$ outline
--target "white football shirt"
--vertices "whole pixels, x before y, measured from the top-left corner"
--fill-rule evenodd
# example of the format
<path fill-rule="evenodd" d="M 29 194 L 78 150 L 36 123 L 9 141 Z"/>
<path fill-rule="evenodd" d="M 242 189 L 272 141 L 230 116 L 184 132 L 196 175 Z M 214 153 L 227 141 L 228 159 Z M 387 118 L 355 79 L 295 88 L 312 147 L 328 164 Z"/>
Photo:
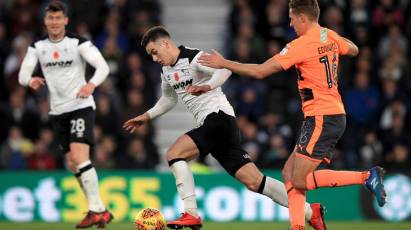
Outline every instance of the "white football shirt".
<path fill-rule="evenodd" d="M 19 83 L 25 86 L 29 85 L 32 72 L 39 61 L 49 91 L 50 103 L 50 114 L 57 115 L 88 107 L 96 108 L 93 96 L 83 99 L 75 97 L 81 87 L 87 84 L 85 76 L 86 61 L 96 68 L 94 76 L 89 80 L 97 86 L 107 77 L 109 71 L 108 66 L 98 49 L 89 41 L 82 38 L 71 33 L 67 33 L 62 40 L 55 42 L 45 37 L 39 40 L 35 41 L 29 46 L 21 67 L 19 75 Z"/>
<path fill-rule="evenodd" d="M 216 69 L 211 68 L 201 65 L 197 62 L 197 58 L 201 55 L 201 51 L 197 49 L 191 49 L 180 45 L 180 53 L 176 63 L 170 66 L 164 66 L 162 69 L 161 80 L 162 78 L 162 90 L 163 94 L 171 98 L 176 95 L 180 96 L 180 97 L 187 108 L 194 116 L 196 121 L 199 125 L 203 124 L 205 118 L 211 113 L 220 111 L 220 110 L 231 116 L 235 116 L 234 110 L 220 87 L 218 87 L 206 93 L 196 96 L 190 94 L 185 91 L 185 88 L 189 85 L 202 85 L 209 81 Z"/>

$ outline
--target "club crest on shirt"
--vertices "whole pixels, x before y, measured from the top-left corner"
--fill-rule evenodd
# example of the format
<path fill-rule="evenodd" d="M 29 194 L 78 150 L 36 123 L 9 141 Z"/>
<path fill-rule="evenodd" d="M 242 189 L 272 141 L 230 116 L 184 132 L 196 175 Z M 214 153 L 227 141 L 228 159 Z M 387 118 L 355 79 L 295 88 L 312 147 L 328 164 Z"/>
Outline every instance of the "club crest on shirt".
<path fill-rule="evenodd" d="M 183 75 L 187 76 L 191 74 L 190 73 L 188 69 L 183 69 L 180 71 L 184 74 Z"/>
<path fill-rule="evenodd" d="M 281 50 L 280 55 L 284 55 L 287 54 L 288 51 L 290 47 L 290 45 L 288 44 Z"/>
<path fill-rule="evenodd" d="M 179 81 L 180 79 L 179 74 L 178 76 L 178 72 L 175 72 L 174 75 L 174 79 L 175 81 Z"/>

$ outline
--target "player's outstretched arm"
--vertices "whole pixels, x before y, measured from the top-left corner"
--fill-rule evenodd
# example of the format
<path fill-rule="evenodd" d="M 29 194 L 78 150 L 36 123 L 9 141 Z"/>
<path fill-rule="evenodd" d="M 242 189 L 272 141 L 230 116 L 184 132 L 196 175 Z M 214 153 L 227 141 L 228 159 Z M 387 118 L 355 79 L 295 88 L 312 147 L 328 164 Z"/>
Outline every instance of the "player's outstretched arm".
<path fill-rule="evenodd" d="M 137 128 L 142 125 L 147 123 L 150 121 L 150 117 L 148 113 L 146 111 L 145 113 L 134 118 L 130 119 L 123 124 L 123 128 L 127 131 L 131 133 L 133 133 L 136 129 Z"/>
<path fill-rule="evenodd" d="M 137 127 L 147 123 L 151 120 L 167 112 L 175 106 L 177 102 L 178 98 L 176 94 L 170 95 L 165 95 L 163 94 L 157 102 L 154 107 L 153 107 L 149 110 L 143 114 L 131 119 L 127 121 L 123 124 L 123 128 L 127 131 L 131 133 L 133 133 Z"/>
<path fill-rule="evenodd" d="M 247 76 L 258 79 L 262 79 L 275 73 L 283 70 L 280 64 L 273 58 L 271 58 L 265 62 L 261 64 L 247 64 L 231 61 L 224 58 L 221 54 L 214 50 L 213 49 L 211 54 L 205 53 L 198 58 L 198 62 L 203 65 L 214 68 L 225 68 L 230 70 L 238 74 Z"/>

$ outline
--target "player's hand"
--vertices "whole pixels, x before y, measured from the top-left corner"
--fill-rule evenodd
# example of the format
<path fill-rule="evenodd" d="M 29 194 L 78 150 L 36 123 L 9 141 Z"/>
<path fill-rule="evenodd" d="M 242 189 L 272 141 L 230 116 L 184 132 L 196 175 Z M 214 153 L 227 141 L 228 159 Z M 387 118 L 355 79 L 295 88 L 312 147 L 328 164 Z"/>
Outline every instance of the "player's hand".
<path fill-rule="evenodd" d="M 88 97 L 93 93 L 96 86 L 92 83 L 90 82 L 88 83 L 82 87 L 80 89 L 76 96 L 79 98 L 86 98 Z"/>
<path fill-rule="evenodd" d="M 198 63 L 199 63 L 202 65 L 217 69 L 222 68 L 224 67 L 224 63 L 225 59 L 224 58 L 220 53 L 213 49 L 211 54 L 207 53 L 203 53 L 198 59 Z"/>
<path fill-rule="evenodd" d="M 186 88 L 186 92 L 195 96 L 198 96 L 211 90 L 211 89 L 210 85 L 190 85 Z"/>
<path fill-rule="evenodd" d="M 37 90 L 43 86 L 45 85 L 45 79 L 40 77 L 32 77 L 29 83 L 30 88 L 34 89 L 32 90 Z"/>
<path fill-rule="evenodd" d="M 143 114 L 138 116 L 127 121 L 123 124 L 123 128 L 127 131 L 131 133 L 133 133 L 136 129 L 137 128 L 142 125 L 148 122 L 150 119 L 147 112 Z"/>

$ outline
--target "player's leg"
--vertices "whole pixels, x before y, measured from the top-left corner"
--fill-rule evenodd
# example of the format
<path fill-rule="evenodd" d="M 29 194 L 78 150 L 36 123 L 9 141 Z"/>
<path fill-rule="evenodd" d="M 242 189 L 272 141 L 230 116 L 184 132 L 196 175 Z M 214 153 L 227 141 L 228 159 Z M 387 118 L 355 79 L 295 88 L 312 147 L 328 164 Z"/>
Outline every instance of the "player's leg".
<path fill-rule="evenodd" d="M 330 115 L 328 116 L 318 116 L 306 118 L 302 129 L 305 135 L 301 135 L 296 150 L 297 159 L 304 158 L 311 161 L 320 163 L 323 161 L 329 163 L 333 148 L 343 133 L 345 128 L 345 115 Z M 298 174 L 298 180 L 293 182 L 294 186 L 300 189 L 304 189 L 311 190 L 317 187 L 330 187 L 343 186 L 357 184 L 364 184 L 364 183 L 368 176 L 368 172 L 353 172 L 345 171 L 323 170 L 317 170 L 309 173 L 306 178 L 302 178 Z M 297 175 L 298 171 L 293 173 Z"/>
<path fill-rule="evenodd" d="M 169 162 L 170 167 L 176 178 L 177 187 L 181 197 L 187 197 L 183 200 L 186 211 L 180 218 L 175 221 L 168 222 L 168 227 L 175 228 L 190 227 L 193 229 L 200 228 L 202 225 L 201 219 L 197 217 L 194 189 L 194 180 L 186 162 L 186 161 L 201 155 L 204 156 L 211 152 L 215 149 L 216 143 L 221 139 L 221 135 L 224 135 L 224 129 L 223 125 L 228 117 L 234 118 L 220 111 L 217 113 L 212 113 L 208 115 L 201 126 L 188 132 L 179 138 L 173 146 L 171 146 L 167 154 L 167 159 Z"/>
<path fill-rule="evenodd" d="M 321 187 L 336 187 L 352 185 L 365 185 L 376 197 L 379 205 L 382 206 L 386 203 L 386 196 L 383 184 L 383 178 L 384 170 L 379 167 L 375 167 L 367 171 L 358 172 L 354 171 L 318 170 L 308 174 L 305 180 L 299 181 L 299 186 L 308 190 L 312 190 Z M 315 122 L 322 125 L 322 130 L 315 144 L 310 146 L 310 145 L 303 146 L 300 154 L 304 156 L 308 156 L 313 159 L 329 161 L 331 158 L 331 151 L 344 131 L 345 123 L 345 116 L 339 115 L 335 115 L 333 116 L 321 116 L 315 117 Z M 308 155 L 312 152 L 311 156 Z"/>
<path fill-rule="evenodd" d="M 89 211 L 85 218 L 80 223 L 76 225 L 76 228 L 87 228 L 96 225 L 99 227 L 103 227 L 110 222 L 113 218 L 112 214 L 108 211 L 106 209 L 101 199 L 99 191 L 99 186 L 97 173 L 90 160 L 90 149 L 93 144 L 94 146 L 94 134 L 93 132 L 95 116 L 94 111 L 91 107 L 82 109 L 71 112 L 68 117 L 69 133 L 70 138 L 69 151 L 66 156 L 67 161 L 67 165 L 71 165 L 75 167 L 76 171 L 76 176 L 80 182 L 82 188 L 88 203 Z"/>
<path fill-rule="evenodd" d="M 167 227 L 174 229 L 181 229 L 185 227 L 190 227 L 194 229 L 201 228 L 202 224 L 201 218 L 198 216 L 197 209 L 197 204 L 196 200 L 194 178 L 187 162 L 199 156 L 199 150 L 191 137 L 186 134 L 184 134 L 177 139 L 167 152 L 167 159 L 170 169 L 174 176 L 178 193 L 183 202 L 184 212 L 182 216 L 175 220 L 167 223 Z"/>
<path fill-rule="evenodd" d="M 309 173 L 313 171 L 321 163 L 322 159 L 326 158 L 325 153 L 333 147 L 345 129 L 345 117 L 341 116 L 340 120 L 344 122 L 342 125 L 338 125 L 334 128 L 326 122 L 323 122 L 323 116 L 310 116 L 305 118 L 301 128 L 300 135 L 297 141 L 295 150 L 285 165 L 283 172 L 286 188 L 288 196 L 289 206 L 290 220 L 292 228 L 301 229 L 305 229 L 304 212 L 304 206 L 306 198 L 305 179 Z M 327 123 L 326 127 L 323 126 Z"/>
<path fill-rule="evenodd" d="M 347 171 L 325 170 L 317 170 L 308 174 L 304 183 L 300 184 L 308 190 L 312 190 L 323 187 L 338 187 L 352 185 L 364 185 L 369 176 L 369 172 L 367 171 L 360 172 L 354 171 Z"/>
<path fill-rule="evenodd" d="M 67 152 L 65 155 L 65 160 L 67 169 L 74 174 L 77 180 L 84 195 L 86 195 L 82 184 L 80 175 L 81 175 L 78 170 L 75 164 L 71 161 L 70 156 L 72 155 L 68 154 L 71 152 Z"/>
<path fill-rule="evenodd" d="M 184 134 L 178 138 L 172 146 L 168 149 L 167 154 L 167 159 L 171 171 L 175 177 L 177 190 L 183 202 L 185 211 L 196 217 L 198 216 L 197 211 L 197 207 L 195 194 L 195 190 L 194 179 L 191 170 L 190 170 L 187 162 L 199 156 L 199 151 L 196 145 L 192 139 L 188 135 Z"/>
<path fill-rule="evenodd" d="M 295 150 L 294 150 L 289 157 L 285 163 L 282 170 L 282 176 L 284 183 L 290 182 L 292 177 L 292 173 L 294 166 L 295 154 Z"/>
<path fill-rule="evenodd" d="M 261 193 L 271 198 L 275 202 L 288 208 L 288 199 L 284 184 L 279 181 L 269 177 L 264 176 L 251 160 L 248 154 L 240 146 L 240 138 L 239 131 L 234 118 L 226 116 L 225 121 L 219 131 L 223 135 L 219 138 L 220 142 L 216 142 L 216 146 L 211 153 L 219 162 L 229 174 L 247 186 L 250 190 Z M 306 204 L 306 217 L 308 221 L 311 221 L 313 217 L 323 215 L 314 215 L 310 204 Z M 315 228 L 317 230 L 325 229 L 323 225 L 318 224 Z M 318 204 L 314 204 L 314 207 L 321 206 Z M 317 208 L 318 214 L 321 208 Z"/>
<path fill-rule="evenodd" d="M 372 168 L 368 171 L 347 171 L 325 170 L 318 170 L 308 174 L 306 178 L 305 186 L 307 190 L 312 190 L 323 187 L 337 187 L 353 185 L 365 185 L 368 190 L 375 196 L 378 203 L 381 207 L 385 205 L 387 196 L 384 188 L 383 181 L 383 177 L 385 173 L 384 169 L 378 166 Z"/>
<path fill-rule="evenodd" d="M 288 207 L 288 199 L 284 183 L 271 177 L 262 174 L 260 170 L 256 166 L 254 163 L 247 163 L 239 169 L 235 174 L 235 178 L 245 185 L 249 190 L 262 194 L 268 197 L 277 203 L 284 207 Z M 305 217 L 307 221 L 311 220 L 312 216 L 312 209 L 309 203 L 306 203 L 305 208 Z"/>
<path fill-rule="evenodd" d="M 310 226 L 317 230 L 322 230 L 327 229 L 327 227 L 324 218 L 325 212 L 325 208 L 322 204 L 318 203 L 306 203 L 305 206 L 305 218 L 308 222 Z M 282 171 L 282 175 L 284 183 L 289 187 L 291 183 L 292 174 L 294 167 L 294 162 L 296 154 L 295 149 L 288 159 L 285 164 Z M 287 201 L 288 203 L 288 198 Z"/>
<path fill-rule="evenodd" d="M 383 177 L 385 173 L 384 169 L 377 166 L 372 168 L 368 171 L 347 171 L 325 170 L 320 170 L 314 171 L 308 174 L 306 178 L 304 186 L 305 186 L 307 190 L 312 190 L 323 187 L 337 187 L 353 185 L 365 185 L 368 190 L 375 196 L 378 203 L 381 207 L 385 205 L 387 196 L 384 188 L 383 181 Z"/>
<path fill-rule="evenodd" d="M 68 164 L 74 165 L 77 170 L 76 176 L 80 180 L 87 199 L 88 200 L 89 210 L 95 212 L 101 212 L 105 211 L 104 205 L 100 197 L 99 190 L 97 173 L 90 160 L 89 155 L 90 148 L 89 144 L 72 142 L 70 145 L 70 151 L 67 155 L 69 159 L 70 163 Z"/>
<path fill-rule="evenodd" d="M 66 164 L 66 168 L 75 175 L 76 178 L 84 194 L 86 195 L 84 191 L 82 183 L 80 178 L 80 174 L 75 164 L 71 161 L 70 148 L 69 143 L 70 145 L 70 129 L 69 122 L 68 117 L 69 119 L 69 114 L 64 114 L 62 115 L 50 115 L 50 118 L 55 137 L 55 138 L 58 142 L 59 148 L 60 148 L 60 152 L 64 154 L 64 159 Z"/>
<path fill-rule="evenodd" d="M 108 211 L 106 209 L 101 199 L 99 191 L 98 178 L 97 173 L 94 167 L 93 167 L 89 158 L 89 154 L 90 146 L 86 144 L 82 143 L 74 143 L 70 143 L 70 152 L 67 154 L 69 163 L 68 164 L 74 165 L 77 170 L 76 176 L 80 183 L 81 188 L 84 193 L 88 203 L 89 211 L 85 217 L 81 222 L 76 225 L 76 228 L 87 228 L 91 227 L 95 225 L 99 227 L 103 227 L 107 224 L 110 223 L 113 218 L 112 214 Z"/>
<path fill-rule="evenodd" d="M 67 114 L 57 115 L 50 115 L 51 124 L 54 132 L 55 138 L 57 140 L 60 152 L 64 155 L 65 165 L 67 169 L 75 175 L 78 182 L 84 194 L 85 194 L 83 188 L 79 175 L 80 175 L 76 166 L 72 161 L 71 159 L 70 150 L 70 136 L 71 128 L 70 124 L 69 119 L 71 115 L 70 113 L 65 113 Z"/>
<path fill-rule="evenodd" d="M 294 166 L 292 171 L 291 184 L 289 181 L 286 185 L 289 203 L 290 222 L 293 229 L 304 229 L 305 223 L 304 216 L 304 212 L 306 200 L 306 191 L 304 187 L 306 177 L 310 173 L 316 169 L 321 162 L 317 161 L 313 161 L 304 157 L 300 157 L 297 154 L 294 160 Z"/>

